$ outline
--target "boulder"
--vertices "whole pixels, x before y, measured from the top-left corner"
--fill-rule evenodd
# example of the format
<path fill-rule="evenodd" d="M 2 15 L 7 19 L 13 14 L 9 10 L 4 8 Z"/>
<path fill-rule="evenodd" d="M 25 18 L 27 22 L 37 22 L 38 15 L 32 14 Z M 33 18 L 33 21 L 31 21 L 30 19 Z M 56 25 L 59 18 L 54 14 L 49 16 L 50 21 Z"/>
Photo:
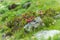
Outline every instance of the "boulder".
<path fill-rule="evenodd" d="M 45 31 L 40 31 L 35 34 L 34 33 L 35 38 L 39 39 L 37 40 L 43 40 L 41 39 L 45 40 L 48 40 L 49 37 L 51 37 L 51 40 L 53 40 L 53 37 L 58 34 L 60 34 L 60 30 L 43 30 Z"/>

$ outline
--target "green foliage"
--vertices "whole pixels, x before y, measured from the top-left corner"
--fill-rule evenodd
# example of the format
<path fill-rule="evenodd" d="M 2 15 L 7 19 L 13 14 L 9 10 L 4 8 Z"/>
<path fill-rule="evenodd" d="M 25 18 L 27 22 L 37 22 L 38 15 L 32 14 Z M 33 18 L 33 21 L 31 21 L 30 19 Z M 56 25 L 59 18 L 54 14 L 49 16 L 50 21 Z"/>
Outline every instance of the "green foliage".
<path fill-rule="evenodd" d="M 60 34 L 57 34 L 52 37 L 54 38 L 49 37 L 48 40 L 60 40 Z"/>
<path fill-rule="evenodd" d="M 44 16 L 43 21 L 44 23 L 47 27 L 51 25 L 54 20 L 53 18 L 48 16 Z"/>
<path fill-rule="evenodd" d="M 54 40 L 60 40 L 60 34 L 58 34 L 54 36 L 53 39 Z"/>
<path fill-rule="evenodd" d="M 59 6 L 60 4 L 56 0 L 46 0 L 44 1 L 44 0 L 18 0 L 17 1 L 15 0 L 15 1 L 11 0 L 9 2 L 8 0 L 4 0 L 4 2 L 1 2 L 0 4 L 2 4 L 2 5 L 0 5 L 0 6 L 2 6 L 3 8 L 0 8 L 0 15 L 2 15 L 0 16 L 0 24 L 4 26 L 2 26 L 3 27 L 1 31 L 1 33 L 3 30 L 6 30 L 4 31 L 4 34 L 5 32 L 13 32 L 14 35 L 16 39 L 16 40 L 19 40 L 21 37 L 22 36 L 23 39 L 25 37 L 25 34 L 24 34 L 24 29 L 23 29 L 24 25 L 26 25 L 28 20 L 31 20 L 31 19 L 34 20 L 35 17 L 40 16 L 38 13 L 36 13 L 36 11 L 44 10 L 46 12 L 43 14 L 43 18 L 42 19 L 46 26 L 50 26 L 50 24 L 52 24 L 53 21 L 55 20 L 53 18 L 57 14 L 55 13 L 56 11 L 60 11 L 60 6 Z M 27 1 L 30 1 L 31 3 L 30 7 L 28 9 L 23 8 L 22 6 L 24 5 Z M 16 7 L 15 9 L 12 10 L 8 10 L 8 6 L 12 4 L 17 4 L 17 5 L 20 5 Z M 14 32 L 18 32 L 14 34 Z M 3 7 L 4 5 L 5 7 Z M 51 8 L 50 10 L 49 8 Z M 53 11 L 52 9 L 54 9 Z M 24 17 L 26 17 L 25 19 Z M 18 3 L 20 3 L 18 4 Z M 56 5 L 58 5 L 56 6 Z M 55 11 L 55 10 L 57 10 Z M 18 31 L 18 30 L 20 30 Z M 13 32 L 13 31 L 15 31 Z M 7 1 L 8 1 L 8 2 Z M 39 29 L 40 30 L 40 29 Z M 34 40 L 35 40 L 35 39 Z"/>

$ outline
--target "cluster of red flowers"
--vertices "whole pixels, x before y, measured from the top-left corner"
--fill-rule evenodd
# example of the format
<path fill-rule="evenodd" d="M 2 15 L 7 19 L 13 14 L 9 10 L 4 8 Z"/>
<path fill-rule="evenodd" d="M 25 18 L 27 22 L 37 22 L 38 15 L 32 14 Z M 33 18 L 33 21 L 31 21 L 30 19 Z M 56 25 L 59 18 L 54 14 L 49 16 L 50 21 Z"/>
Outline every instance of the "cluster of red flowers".
<path fill-rule="evenodd" d="M 26 19 L 27 24 L 28 23 L 31 22 L 34 18 L 32 15 L 30 18 Z"/>
<path fill-rule="evenodd" d="M 29 16 L 26 15 L 28 14 L 25 15 L 26 14 L 22 15 L 25 20 L 27 23 L 31 22 L 34 18 L 34 16 L 27 15 Z"/>

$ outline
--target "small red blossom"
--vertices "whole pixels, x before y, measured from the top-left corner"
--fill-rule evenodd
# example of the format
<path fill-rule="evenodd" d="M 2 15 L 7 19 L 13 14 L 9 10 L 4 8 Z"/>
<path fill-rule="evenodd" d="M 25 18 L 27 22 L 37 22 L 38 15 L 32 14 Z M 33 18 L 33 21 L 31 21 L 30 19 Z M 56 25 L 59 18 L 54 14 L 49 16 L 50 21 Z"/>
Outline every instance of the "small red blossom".
<path fill-rule="evenodd" d="M 27 21 L 25 22 L 29 23 L 33 20 L 30 18 L 25 20 Z"/>

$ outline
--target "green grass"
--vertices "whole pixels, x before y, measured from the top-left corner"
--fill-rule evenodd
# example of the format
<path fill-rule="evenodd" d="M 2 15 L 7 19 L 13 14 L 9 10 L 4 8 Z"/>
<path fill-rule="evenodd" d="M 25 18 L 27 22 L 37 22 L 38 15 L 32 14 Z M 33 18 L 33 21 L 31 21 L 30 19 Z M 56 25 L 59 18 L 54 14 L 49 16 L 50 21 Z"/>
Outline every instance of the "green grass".
<path fill-rule="evenodd" d="M 60 30 L 60 19 L 57 19 L 57 23 L 56 21 L 55 25 L 51 25 L 50 27 L 45 27 L 41 29 L 40 27 L 40 29 L 36 29 L 35 32 L 33 31 L 29 33 L 25 36 L 23 40 L 27 39 L 30 40 L 32 36 L 34 34 L 38 32 L 38 31 L 45 30 Z M 32 38 L 33 39 L 35 40 L 35 38 Z M 57 38 L 56 37 L 56 39 L 57 39 Z M 36 38 L 36 40 L 37 40 L 37 39 Z"/>
<path fill-rule="evenodd" d="M 6 27 L 6 25 L 4 25 L 7 22 L 9 21 L 15 17 L 15 15 L 21 15 L 22 14 L 30 11 L 36 12 L 37 10 L 47 10 L 47 9 L 52 8 L 52 9 L 55 9 L 56 11 L 60 11 L 60 4 L 58 3 L 58 1 L 60 2 L 59 0 L 55 1 L 55 0 L 45 0 L 45 1 L 44 0 L 29 0 L 30 1 L 32 2 L 31 6 L 28 9 L 24 9 L 21 7 L 23 3 L 24 4 L 25 2 L 28 1 L 28 0 L 20 0 L 19 3 L 22 3 L 16 8 L 12 10 L 8 10 L 8 8 L 7 7 L 9 5 L 13 3 L 16 3 L 12 1 L 11 2 L 6 2 L 4 1 L 4 2 L 0 3 L 1 4 L 5 6 L 7 6 L 4 8 L 3 9 L 0 9 L 0 12 L 3 10 L 5 11 L 5 13 L 3 12 L 2 16 L 0 17 L 0 24 L 2 28 L 0 28 L 1 31 L 0 32 L 0 40 L 2 35 L 1 35 L 2 33 L 1 33 L 2 29 L 6 30 L 7 28 L 9 32 L 11 30 Z M 32 33 L 33 34 L 41 30 L 60 30 L 60 19 L 56 19 L 58 21 L 55 23 L 55 25 L 52 25 L 48 27 L 45 27 L 45 26 L 43 28 L 38 28 L 38 29 L 36 29 L 34 31 L 32 31 L 24 35 L 24 30 L 20 30 L 20 32 L 18 30 L 17 33 L 14 33 L 14 36 L 16 39 L 15 40 L 23 39 L 23 40 L 31 40 Z M 7 20 L 4 19 L 3 18 L 5 18 L 6 16 L 8 17 Z M 14 40 L 14 39 L 11 38 L 11 40 Z M 18 11 L 14 11 L 18 9 Z M 3 33 L 7 32 L 7 31 L 5 31 Z M 35 39 L 32 39 L 32 40 L 35 40 Z M 3 19 L 3 20 L 2 19 Z M 23 31 L 23 32 L 22 31 Z M 23 36 L 22 35 L 23 35 Z M 21 36 L 22 36 L 22 37 Z"/>
<path fill-rule="evenodd" d="M 48 28 L 46 29 L 53 30 L 60 30 L 60 19 L 57 19 L 56 23 L 53 25 L 52 25 Z M 45 29 L 45 28 L 44 27 L 44 29 Z"/>

